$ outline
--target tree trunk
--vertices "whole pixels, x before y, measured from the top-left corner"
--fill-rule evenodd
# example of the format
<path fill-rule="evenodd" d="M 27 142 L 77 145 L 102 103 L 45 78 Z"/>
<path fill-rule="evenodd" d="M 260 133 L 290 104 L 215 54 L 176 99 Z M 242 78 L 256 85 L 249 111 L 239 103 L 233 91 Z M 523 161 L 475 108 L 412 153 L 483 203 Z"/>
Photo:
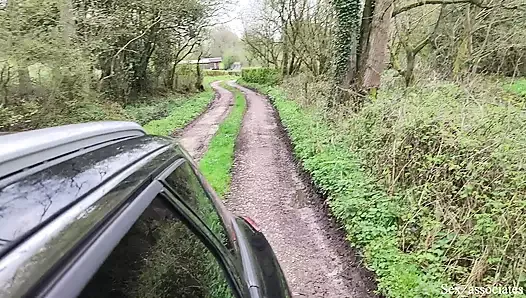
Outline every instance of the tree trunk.
<path fill-rule="evenodd" d="M 290 60 L 290 62 L 288 68 L 287 74 L 291 75 L 294 74 L 296 69 L 295 70 L 296 64 L 296 58 L 294 54 L 293 54 Z"/>
<path fill-rule="evenodd" d="M 197 76 L 195 86 L 198 91 L 204 91 L 204 86 L 203 88 L 202 80 L 201 69 L 199 63 L 196 64 L 196 68 Z M 202 54 L 202 52 L 201 51 L 198 57 L 197 61 L 201 60 Z"/>
<path fill-rule="evenodd" d="M 391 18 L 393 7 L 392 2 L 388 0 L 377 0 L 375 4 L 373 17 L 368 35 L 368 39 L 366 48 L 366 52 L 362 52 L 359 72 L 360 88 L 367 91 L 373 88 L 378 88 L 380 84 L 381 75 L 386 66 L 387 58 L 387 45 L 389 38 L 389 33 Z"/>
<path fill-rule="evenodd" d="M 376 0 L 365 0 L 364 10 L 363 11 L 359 42 L 357 52 L 357 65 L 358 73 L 361 77 L 363 75 L 368 57 L 369 48 L 370 42 L 370 36 L 373 24 L 373 10 L 377 14 L 374 10 Z"/>
<path fill-rule="evenodd" d="M 415 53 L 412 51 L 407 51 L 406 54 L 406 68 L 404 72 L 404 76 L 406 87 L 410 86 L 412 83 L 414 78 L 414 74 L 415 58 Z"/>
<path fill-rule="evenodd" d="M 75 35 L 75 23 L 73 13 L 72 14 L 73 6 L 70 0 L 63 0 L 63 4 L 60 10 L 60 24 L 62 27 L 63 36 L 67 46 L 72 42 L 71 41 Z"/>
<path fill-rule="evenodd" d="M 135 98 L 141 93 L 150 92 L 149 87 L 147 73 L 148 65 L 155 48 L 155 44 L 152 42 L 147 42 L 145 48 L 141 57 L 138 64 L 134 68 L 134 83 L 132 89 L 131 97 Z"/>
<path fill-rule="evenodd" d="M 31 80 L 28 68 L 28 66 L 24 64 L 19 66 L 17 70 L 18 76 L 18 91 L 19 95 L 24 96 L 30 93 L 31 93 L 32 87 Z"/>
<path fill-rule="evenodd" d="M 174 63 L 173 67 L 172 68 L 170 77 L 171 79 L 171 89 L 172 91 L 176 91 L 178 87 L 178 80 L 176 68 L 177 68 L 177 63 Z"/>
<path fill-rule="evenodd" d="M 289 54 L 287 41 L 286 32 L 285 34 L 286 26 L 284 30 L 283 29 L 282 45 L 283 57 L 281 65 L 282 70 L 282 74 L 283 76 L 287 76 L 289 73 Z"/>
<path fill-rule="evenodd" d="M 356 67 L 356 54 L 360 20 L 361 16 L 360 1 L 356 0 L 333 0 L 332 4 L 334 8 L 336 25 L 335 44 L 335 81 L 336 89 L 348 89 L 355 77 Z M 335 96 L 340 98 L 341 92 L 337 91 Z M 342 102 L 346 98 L 341 98 L 336 100 Z"/>

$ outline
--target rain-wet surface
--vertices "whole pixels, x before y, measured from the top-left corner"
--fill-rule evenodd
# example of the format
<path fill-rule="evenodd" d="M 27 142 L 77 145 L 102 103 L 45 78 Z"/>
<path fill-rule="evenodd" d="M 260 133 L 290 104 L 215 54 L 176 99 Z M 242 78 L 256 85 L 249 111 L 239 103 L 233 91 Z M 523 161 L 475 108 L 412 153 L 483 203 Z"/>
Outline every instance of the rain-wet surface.
<path fill-rule="evenodd" d="M 234 164 L 231 191 L 226 204 L 229 209 L 239 215 L 245 215 L 254 219 L 270 242 L 284 271 L 294 297 L 374 297 L 375 283 L 373 274 L 364 268 L 354 251 L 345 240 L 345 235 L 327 215 L 322 199 L 313 191 L 297 166 L 291 153 L 289 141 L 274 109 L 266 98 L 248 89 L 234 85 L 245 93 L 247 101 L 247 109 L 236 146 L 236 155 Z"/>

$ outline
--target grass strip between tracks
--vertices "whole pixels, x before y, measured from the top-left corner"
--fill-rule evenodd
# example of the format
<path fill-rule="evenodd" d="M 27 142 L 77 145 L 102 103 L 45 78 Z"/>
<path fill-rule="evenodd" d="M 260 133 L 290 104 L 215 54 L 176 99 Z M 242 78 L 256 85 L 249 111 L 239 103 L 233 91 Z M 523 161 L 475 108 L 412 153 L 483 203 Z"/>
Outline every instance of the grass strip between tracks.
<path fill-rule="evenodd" d="M 199 164 L 200 169 L 208 181 L 215 190 L 219 196 L 224 197 L 229 190 L 231 179 L 231 170 L 234 159 L 235 145 L 242 122 L 246 104 L 245 98 L 242 92 L 223 83 L 222 86 L 230 91 L 234 94 L 234 105 L 230 113 L 227 117 L 220 125 L 216 134 L 211 141 L 207 151 L 201 160 Z"/>

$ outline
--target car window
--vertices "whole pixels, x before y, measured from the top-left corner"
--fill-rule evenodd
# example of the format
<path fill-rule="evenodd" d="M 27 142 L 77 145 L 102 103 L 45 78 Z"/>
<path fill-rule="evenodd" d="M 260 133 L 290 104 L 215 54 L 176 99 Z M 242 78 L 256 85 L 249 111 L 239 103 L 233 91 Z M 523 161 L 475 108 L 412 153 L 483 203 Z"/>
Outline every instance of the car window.
<path fill-rule="evenodd" d="M 180 298 L 203 297 L 234 297 L 223 269 L 214 256 L 201 240 L 177 217 L 172 206 L 161 197 L 157 197 L 122 239 L 87 285 L 79 296 L 88 298 L 121 297 L 176 297 Z"/>
<path fill-rule="evenodd" d="M 226 230 L 214 205 L 193 171 L 191 166 L 186 161 L 165 179 L 165 180 L 168 185 L 178 196 L 182 200 L 197 214 L 205 224 L 223 244 L 227 244 Z"/>

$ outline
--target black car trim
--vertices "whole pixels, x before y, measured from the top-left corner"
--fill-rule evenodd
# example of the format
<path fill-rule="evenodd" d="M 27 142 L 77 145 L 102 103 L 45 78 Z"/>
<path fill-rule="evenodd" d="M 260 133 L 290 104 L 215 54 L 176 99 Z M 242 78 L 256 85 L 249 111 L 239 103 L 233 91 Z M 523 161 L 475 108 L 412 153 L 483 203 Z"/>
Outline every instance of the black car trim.
<path fill-rule="evenodd" d="M 246 236 L 242 232 L 236 221 L 236 219 L 232 219 L 233 223 L 234 230 L 237 236 L 238 240 L 239 252 L 243 266 L 243 273 L 247 281 L 249 287 L 257 287 L 258 289 L 262 286 L 259 281 L 260 279 L 255 269 L 256 265 L 253 260 L 253 257 L 250 256 L 250 249 L 248 244 L 246 241 Z"/>
<path fill-rule="evenodd" d="M 187 225 L 201 240 L 214 255 L 218 262 L 223 268 L 231 287 L 235 289 L 235 293 L 238 298 L 242 298 L 246 292 L 246 289 L 238 276 L 232 274 L 233 271 L 239 274 L 237 267 L 231 257 L 232 256 L 217 239 L 217 238 L 201 220 L 180 198 L 180 197 L 172 192 L 172 191 L 165 188 L 166 192 L 162 193 L 166 199 L 178 212 L 181 216 L 181 218 Z"/>
<path fill-rule="evenodd" d="M 31 297 L 76 297 L 84 288 L 121 240 L 141 215 L 163 188 L 161 184 L 157 181 L 152 181 L 138 196 L 129 198 L 110 219 L 93 234 L 90 237 L 80 248 L 76 250 L 75 255 L 69 259 L 68 264 L 64 264 L 61 269 L 55 275 L 53 280 L 46 281 L 46 286 L 39 291 L 38 295 L 28 295 Z"/>
<path fill-rule="evenodd" d="M 171 174 L 181 165 L 185 163 L 186 160 L 182 157 L 181 156 L 178 160 L 168 167 L 163 170 L 157 177 L 158 180 L 163 180 L 163 181 Z"/>
<path fill-rule="evenodd" d="M 204 192 L 214 209 L 216 213 L 220 216 L 221 220 L 221 224 L 224 230 L 228 232 L 229 231 L 225 225 L 226 224 L 225 219 L 226 220 L 225 216 L 219 211 L 214 200 L 208 192 L 206 187 L 204 186 L 202 181 L 200 177 L 191 163 L 186 160 L 182 160 L 182 162 L 176 167 L 171 167 L 170 169 L 166 169 L 159 177 L 166 188 L 170 190 L 173 194 L 179 198 L 182 204 L 183 204 L 200 220 L 202 224 L 206 226 L 198 214 L 197 214 L 186 204 L 184 200 L 181 199 L 179 193 L 168 183 L 164 180 L 177 169 L 181 165 L 186 163 L 190 166 L 191 170 Z M 232 249 L 234 244 L 231 238 L 231 234 L 230 236 L 227 232 L 228 242 L 228 249 Z M 221 242 L 215 235 L 214 233 L 210 231 L 215 238 L 219 243 Z"/>

